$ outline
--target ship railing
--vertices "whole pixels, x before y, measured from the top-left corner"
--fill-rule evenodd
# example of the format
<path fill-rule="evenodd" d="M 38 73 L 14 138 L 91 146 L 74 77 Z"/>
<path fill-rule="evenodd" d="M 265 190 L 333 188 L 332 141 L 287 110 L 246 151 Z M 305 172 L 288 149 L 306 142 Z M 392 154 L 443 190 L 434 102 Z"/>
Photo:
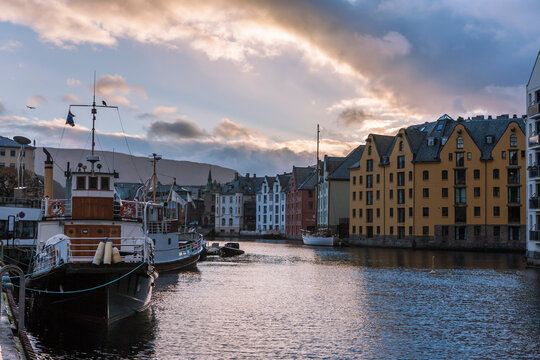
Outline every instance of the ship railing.
<path fill-rule="evenodd" d="M 201 251 L 202 249 L 203 243 L 203 239 L 202 235 L 198 236 L 196 240 L 188 243 L 187 244 L 183 244 L 181 238 L 179 240 L 179 253 L 180 257 L 187 256 L 194 254 Z"/>
<path fill-rule="evenodd" d="M 122 200 L 121 204 L 115 203 L 113 210 L 114 216 L 123 220 L 144 220 L 144 214 L 146 202 L 136 201 Z"/>
<path fill-rule="evenodd" d="M 41 214 L 42 218 L 58 218 L 60 219 L 71 218 L 72 214 L 72 204 L 71 199 L 52 199 L 46 198 L 41 200 Z"/>
<path fill-rule="evenodd" d="M 34 271 L 38 272 L 47 270 L 61 265 L 65 263 L 88 263 L 92 262 L 100 244 L 104 237 L 86 237 L 84 238 L 74 238 L 66 239 L 50 245 L 45 246 L 36 256 Z M 153 245 L 151 239 L 144 237 L 111 237 L 107 239 L 112 242 L 112 246 L 119 250 L 121 258 L 120 262 L 130 263 L 153 262 Z"/>
<path fill-rule="evenodd" d="M 169 220 L 165 220 L 161 221 L 149 221 L 148 224 L 148 233 L 151 234 L 164 234 L 172 232 L 173 228 L 173 221 Z"/>

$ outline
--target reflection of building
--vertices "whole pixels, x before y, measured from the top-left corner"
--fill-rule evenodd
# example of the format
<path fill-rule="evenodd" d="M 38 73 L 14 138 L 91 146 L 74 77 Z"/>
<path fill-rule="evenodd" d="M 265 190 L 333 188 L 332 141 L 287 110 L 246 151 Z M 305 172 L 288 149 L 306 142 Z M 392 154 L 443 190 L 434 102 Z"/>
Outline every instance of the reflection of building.
<path fill-rule="evenodd" d="M 21 145 L 14 141 L 6 137 L 0 136 L 0 168 L 9 167 L 15 168 L 17 164 L 17 160 L 19 156 Z M 34 173 L 34 161 L 35 153 L 34 155 L 35 148 L 25 144 L 24 149 L 22 156 L 22 168 Z"/>
<path fill-rule="evenodd" d="M 525 233 L 525 198 L 522 186 L 525 173 L 525 120 L 503 114 L 495 119 L 480 116 L 465 120 L 459 117 L 457 121 L 445 115 L 436 121 L 401 129 L 396 136 L 368 135 L 365 149 L 356 167 L 350 171 L 351 183 L 350 204 L 350 231 L 352 238 L 369 239 L 373 243 L 400 241 L 404 244 L 437 244 L 441 246 L 473 248 L 487 247 L 521 249 L 524 245 Z"/>
<path fill-rule="evenodd" d="M 318 204 L 318 224 L 319 228 L 328 228 L 340 237 L 344 237 L 348 236 L 349 226 L 349 183 L 350 179 L 349 172 L 349 168 L 357 162 L 362 154 L 365 145 L 360 145 L 352 151 L 344 158 L 332 158 L 325 155 L 323 163 L 321 178 L 319 185 Z"/>
<path fill-rule="evenodd" d="M 290 174 L 285 173 L 274 177 L 265 176 L 261 189 L 257 195 L 257 231 L 262 232 L 272 231 L 276 233 L 285 234 L 285 217 L 286 193 L 290 177 Z"/>
<path fill-rule="evenodd" d="M 527 258 L 529 264 L 540 265 L 540 140 L 539 136 L 540 132 L 540 64 L 539 66 L 540 52 L 538 55 L 527 85 L 528 127 L 527 126 L 528 134 L 527 148 L 528 156 L 528 217 L 529 225 L 527 235 Z"/>
<path fill-rule="evenodd" d="M 235 179 L 226 184 L 222 185 L 215 194 L 215 227 L 216 233 L 231 233 L 236 234 L 243 230 L 254 231 L 256 228 L 256 195 L 262 185 L 264 178 L 258 177 L 254 174 L 252 178 L 248 173 L 245 177 L 236 175 Z"/>
<path fill-rule="evenodd" d="M 316 221 L 315 206 L 315 186 L 316 182 L 315 169 L 311 167 L 297 167 L 293 166 L 293 170 L 289 184 L 289 190 L 286 196 L 286 235 L 297 237 L 301 236 L 301 230 L 314 230 Z"/>

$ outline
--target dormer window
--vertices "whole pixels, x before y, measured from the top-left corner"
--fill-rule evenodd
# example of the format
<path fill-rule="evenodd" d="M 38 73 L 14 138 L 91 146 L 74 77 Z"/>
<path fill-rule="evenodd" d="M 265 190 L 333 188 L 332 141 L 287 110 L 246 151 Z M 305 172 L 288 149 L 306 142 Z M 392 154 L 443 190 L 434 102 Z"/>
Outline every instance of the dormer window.
<path fill-rule="evenodd" d="M 79 190 L 85 190 L 86 188 L 86 177 L 84 176 L 77 176 L 76 179 L 76 189 Z"/>
<path fill-rule="evenodd" d="M 89 178 L 88 189 L 91 190 L 97 190 L 98 188 L 98 178 L 94 176 L 90 176 Z"/>
<path fill-rule="evenodd" d="M 486 143 L 488 144 L 492 144 L 494 139 L 493 140 L 493 136 L 492 135 L 488 135 L 487 137 L 486 135 Z"/>
<path fill-rule="evenodd" d="M 428 140 L 428 146 L 434 146 L 435 142 L 435 139 L 433 137 L 429 137 Z"/>
<path fill-rule="evenodd" d="M 464 146 L 463 139 L 461 136 L 458 136 L 457 139 L 457 148 L 459 149 L 463 149 L 463 144 Z"/>

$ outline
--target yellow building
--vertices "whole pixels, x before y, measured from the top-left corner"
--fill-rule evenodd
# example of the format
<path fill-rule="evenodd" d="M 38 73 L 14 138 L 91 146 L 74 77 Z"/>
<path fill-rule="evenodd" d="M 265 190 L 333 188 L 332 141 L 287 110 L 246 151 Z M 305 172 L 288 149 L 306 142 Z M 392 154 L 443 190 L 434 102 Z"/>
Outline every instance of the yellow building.
<path fill-rule="evenodd" d="M 436 121 L 402 129 L 394 136 L 369 135 L 366 141 L 366 148 L 359 162 L 350 171 L 351 182 L 350 215 L 350 233 L 352 237 L 372 245 L 382 245 L 463 248 L 503 248 L 520 249 L 524 247 L 526 218 L 525 187 L 525 119 L 503 115 L 494 119 L 481 116 L 466 120 L 461 118 L 455 120 L 445 115 Z"/>

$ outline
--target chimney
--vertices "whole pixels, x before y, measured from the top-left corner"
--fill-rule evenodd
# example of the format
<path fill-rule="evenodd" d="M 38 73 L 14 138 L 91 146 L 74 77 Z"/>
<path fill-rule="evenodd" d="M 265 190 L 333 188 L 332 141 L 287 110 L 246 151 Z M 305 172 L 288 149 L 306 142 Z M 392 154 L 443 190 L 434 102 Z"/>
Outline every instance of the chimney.
<path fill-rule="evenodd" d="M 43 152 L 46 154 L 47 158 L 45 161 L 44 166 L 44 196 L 49 198 L 50 199 L 54 198 L 53 197 L 53 159 L 51 155 L 46 148 L 43 148 Z"/>
<path fill-rule="evenodd" d="M 254 172 L 253 177 L 256 178 L 256 174 Z"/>
<path fill-rule="evenodd" d="M 249 178 L 250 177 L 250 173 L 246 173 L 246 178 Z"/>

